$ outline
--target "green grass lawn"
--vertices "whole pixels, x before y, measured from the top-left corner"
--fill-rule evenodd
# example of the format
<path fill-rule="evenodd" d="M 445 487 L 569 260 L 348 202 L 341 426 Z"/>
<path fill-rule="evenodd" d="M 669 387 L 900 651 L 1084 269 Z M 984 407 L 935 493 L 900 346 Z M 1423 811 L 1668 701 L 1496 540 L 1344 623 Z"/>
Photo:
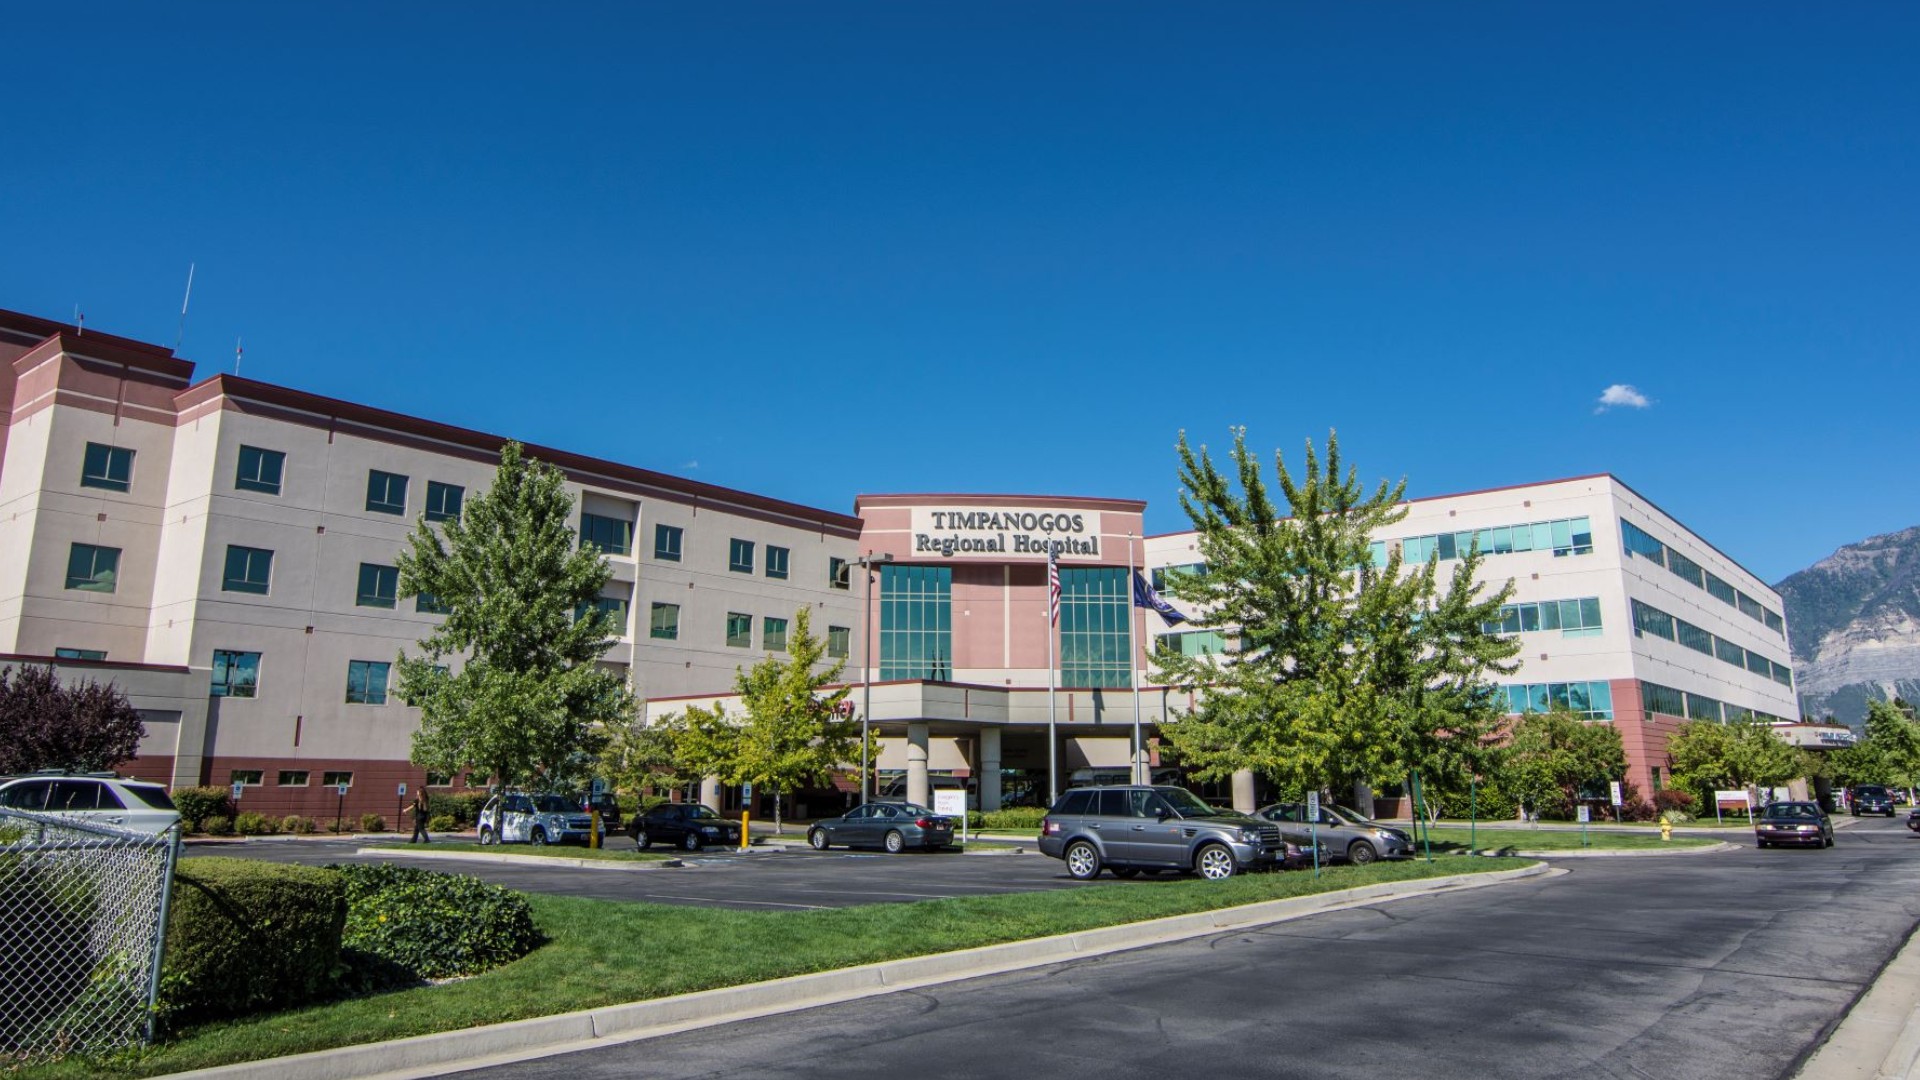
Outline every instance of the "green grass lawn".
<path fill-rule="evenodd" d="M 20 1077 L 92 1078 L 146 1076 L 578 1010 L 796 975 L 1378 883 L 1516 868 L 1524 861 L 1450 858 L 1326 869 L 1318 880 L 1309 872 L 1263 873 L 1213 883 L 1191 878 L 1151 879 L 1062 890 L 794 912 L 761 912 L 606 901 L 535 894 L 527 897 L 548 943 L 520 960 L 466 981 L 389 993 L 194 1029 L 163 1045 L 108 1062 L 72 1060 L 25 1070 Z"/>
<path fill-rule="evenodd" d="M 1718 842 L 1713 839 L 1676 836 L 1672 841 L 1662 841 L 1657 832 L 1650 835 L 1592 830 L 1585 835 L 1590 845 L 1583 845 L 1580 830 L 1538 830 L 1523 828 L 1495 828 L 1482 825 L 1472 834 L 1467 827 L 1453 826 L 1433 827 L 1430 832 L 1434 852 L 1465 852 L 1471 834 L 1480 851 L 1531 851 L 1624 850 L 1702 847 Z"/>
<path fill-rule="evenodd" d="M 1710 813 L 1703 819 L 1695 819 L 1674 823 L 1675 829 L 1751 829 L 1744 812 L 1736 813 L 1729 812 L 1723 822 L 1717 822 Z M 1659 821 L 1639 822 L 1632 821 L 1618 822 L 1606 820 L 1591 823 L 1594 828 L 1642 830 L 1658 831 Z M 1524 829 L 1528 826 L 1518 825 L 1509 818 L 1492 822 L 1481 820 L 1480 828 Z M 1558 828 L 1578 829 L 1578 822 L 1553 821 L 1541 823 Z M 1441 824 L 1465 829 L 1469 825 L 1466 819 L 1444 819 Z"/>
<path fill-rule="evenodd" d="M 409 845 L 403 842 L 369 842 L 363 845 L 370 849 L 410 850 L 422 854 L 453 853 L 478 853 L 522 855 L 570 859 L 641 862 L 655 862 L 677 857 L 677 852 L 665 849 L 654 851 L 591 849 L 577 845 L 557 845 L 541 846 L 518 844 L 483 846 L 475 842 L 446 842 L 436 841 L 429 845 Z"/>

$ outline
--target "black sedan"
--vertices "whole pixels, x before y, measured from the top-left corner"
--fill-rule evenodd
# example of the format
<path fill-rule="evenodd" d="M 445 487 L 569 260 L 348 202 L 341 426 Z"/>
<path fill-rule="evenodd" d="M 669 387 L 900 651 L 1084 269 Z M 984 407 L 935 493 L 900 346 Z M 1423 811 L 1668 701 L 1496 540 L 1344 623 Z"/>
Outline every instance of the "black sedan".
<path fill-rule="evenodd" d="M 1816 802 L 1775 802 L 1767 806 L 1755 825 L 1757 847 L 1762 848 L 1783 845 L 1830 847 L 1834 844 L 1831 820 Z"/>
<path fill-rule="evenodd" d="M 880 847 L 890 853 L 899 853 L 911 847 L 937 851 L 953 842 L 953 820 L 918 804 L 895 801 L 876 801 L 853 809 L 841 817 L 816 822 L 808 831 L 808 841 L 814 849 L 823 851 L 834 845 Z"/>
<path fill-rule="evenodd" d="M 627 825 L 627 832 L 641 850 L 659 844 L 679 846 L 689 851 L 698 851 L 708 845 L 739 847 L 741 836 L 741 823 L 724 817 L 702 804 L 663 804 L 635 816 Z"/>

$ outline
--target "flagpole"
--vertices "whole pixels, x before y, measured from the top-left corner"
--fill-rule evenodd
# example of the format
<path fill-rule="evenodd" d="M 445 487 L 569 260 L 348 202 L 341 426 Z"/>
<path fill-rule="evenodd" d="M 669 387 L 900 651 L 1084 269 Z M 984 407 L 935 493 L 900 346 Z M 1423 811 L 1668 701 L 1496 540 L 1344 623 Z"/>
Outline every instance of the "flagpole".
<path fill-rule="evenodd" d="M 1047 632 L 1049 689 L 1048 706 L 1048 723 L 1049 745 L 1048 763 L 1049 775 L 1049 796 L 1048 805 L 1052 806 L 1058 799 L 1057 764 L 1057 740 L 1055 695 L 1057 679 L 1054 636 L 1057 601 L 1053 592 L 1057 578 L 1056 552 L 1050 537 L 1048 543 L 1048 587 L 1047 616 L 1049 624 Z"/>
<path fill-rule="evenodd" d="M 1142 727 L 1140 703 L 1141 683 L 1139 671 L 1135 621 L 1141 614 L 1133 596 L 1137 572 L 1135 565 L 1134 538 L 1129 531 L 1128 538 L 1129 572 L 1127 583 L 1129 643 L 1129 668 L 1133 702 L 1133 716 L 1131 782 L 1138 784 L 1148 783 L 1150 778 L 1142 775 L 1145 770 L 1142 747 Z"/>

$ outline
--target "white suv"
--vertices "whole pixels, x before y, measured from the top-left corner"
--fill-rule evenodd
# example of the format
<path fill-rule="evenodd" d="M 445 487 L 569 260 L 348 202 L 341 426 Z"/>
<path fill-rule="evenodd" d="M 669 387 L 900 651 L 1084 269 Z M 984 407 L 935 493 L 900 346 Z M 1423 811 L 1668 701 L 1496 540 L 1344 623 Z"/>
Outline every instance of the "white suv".
<path fill-rule="evenodd" d="M 159 833 L 178 823 L 180 816 L 164 787 L 155 783 L 120 779 L 110 774 L 70 774 L 44 773 L 0 782 L 0 808 L 69 815 L 83 820 L 139 832 Z"/>

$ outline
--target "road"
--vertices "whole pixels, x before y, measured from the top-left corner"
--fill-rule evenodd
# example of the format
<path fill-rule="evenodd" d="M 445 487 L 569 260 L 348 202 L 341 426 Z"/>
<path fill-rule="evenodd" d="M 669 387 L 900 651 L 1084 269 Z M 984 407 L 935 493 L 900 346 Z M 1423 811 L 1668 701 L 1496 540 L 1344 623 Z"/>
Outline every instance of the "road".
<path fill-rule="evenodd" d="M 1332 913 L 1261 929 L 1207 938 L 468 1073 L 468 1077 L 591 1080 L 602 1077 L 963 1078 L 1163 1078 L 1170 1075 L 1327 1078 L 1646 1078 L 1755 1080 L 1787 1076 L 1842 1015 L 1920 918 L 1920 841 L 1897 822 L 1862 821 L 1826 850 L 1742 850 L 1697 856 L 1565 860 L 1566 876 Z"/>

